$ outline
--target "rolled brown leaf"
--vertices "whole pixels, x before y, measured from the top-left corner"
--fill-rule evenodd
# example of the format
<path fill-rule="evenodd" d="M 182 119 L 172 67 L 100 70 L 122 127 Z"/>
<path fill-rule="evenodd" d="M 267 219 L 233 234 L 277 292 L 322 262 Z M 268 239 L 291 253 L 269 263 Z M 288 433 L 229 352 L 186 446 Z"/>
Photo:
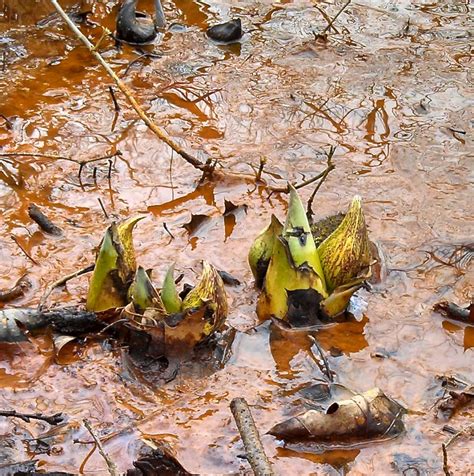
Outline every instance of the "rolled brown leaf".
<path fill-rule="evenodd" d="M 374 388 L 364 393 L 357 395 L 350 399 L 332 403 L 325 411 L 310 410 L 304 413 L 275 425 L 268 433 L 279 438 L 299 440 L 310 439 L 322 441 L 327 440 L 345 440 L 355 438 L 369 438 L 386 434 L 392 431 L 403 431 L 403 424 L 400 418 L 404 411 L 403 407 L 388 397 L 378 388 Z"/>

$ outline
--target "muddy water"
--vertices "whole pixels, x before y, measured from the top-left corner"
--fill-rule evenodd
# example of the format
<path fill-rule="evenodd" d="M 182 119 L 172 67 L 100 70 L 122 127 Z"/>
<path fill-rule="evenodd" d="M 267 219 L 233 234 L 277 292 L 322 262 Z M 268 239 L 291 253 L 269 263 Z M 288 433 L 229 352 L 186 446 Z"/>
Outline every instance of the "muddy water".
<path fill-rule="evenodd" d="M 324 169 L 324 149 L 337 144 L 336 168 L 318 194 L 317 213 L 322 216 L 343 209 L 355 192 L 362 195 L 372 238 L 380 244 L 387 257 L 388 274 L 382 286 L 360 295 L 369 303 L 362 322 L 350 321 L 321 331 L 318 336 L 338 380 L 358 392 L 377 386 L 412 411 L 405 418 L 407 432 L 395 440 L 319 453 L 310 448 L 286 446 L 268 435 L 262 439 L 278 474 L 442 474 L 442 422 L 434 419 L 432 406 L 437 397 L 435 375 L 452 373 L 473 379 L 474 330 L 444 320 L 430 309 L 440 299 L 466 304 L 472 294 L 469 244 L 471 237 L 472 99 L 469 95 L 471 56 L 467 1 L 359 1 L 346 9 L 326 43 L 316 43 L 312 33 L 327 26 L 313 2 L 164 1 L 169 23 L 177 23 L 152 48 L 161 58 L 144 58 L 125 69 L 138 55 L 130 46 L 117 51 L 108 39 L 101 46 L 102 53 L 158 123 L 176 140 L 200 158 L 216 157 L 223 169 L 252 175 L 262 157 L 267 159 L 265 179 L 275 185 L 300 180 Z M 73 442 L 90 440 L 80 421 L 87 417 L 106 439 L 105 448 L 123 471 L 132 465 L 140 438 L 168 441 L 187 470 L 203 474 L 245 473 L 249 469 L 227 405 L 234 396 L 246 396 L 263 432 L 278 420 L 298 411 L 297 389 L 324 377 L 304 336 L 289 337 L 256 325 L 256 295 L 245 257 L 252 239 L 274 213 L 283 218 L 286 200 L 242 179 L 221 180 L 198 186 L 199 174 L 150 133 L 119 94 L 120 111 L 116 114 L 108 89 L 110 80 L 44 1 L 0 1 L 0 151 L 57 154 L 81 161 L 121 151 L 112 161 L 110 179 L 107 159 L 85 166 L 80 176 L 77 162 L 26 156 L 0 160 L 0 289 L 9 287 L 26 272 L 34 288 L 14 306 L 36 306 L 48 282 L 91 263 L 107 222 L 98 199 L 111 217 L 122 218 L 141 211 L 148 217 L 138 225 L 135 240 L 139 262 L 162 276 L 171 261 L 191 275 L 203 257 L 235 275 L 245 284 L 229 290 L 230 324 L 239 330 L 227 366 L 213 375 L 196 371 L 156 390 L 125 375 L 119 352 L 97 341 L 73 347 L 61 363 L 56 363 L 47 337 L 20 345 L 2 344 L 0 352 L 0 408 L 68 414 L 70 423 L 54 433 L 47 453 L 31 444 L 19 448 L 18 460 L 36 457 L 44 469 L 107 475 L 102 458 L 89 445 Z M 239 45 L 218 46 L 205 39 L 204 28 L 235 14 L 241 17 L 247 33 Z M 63 1 L 65 9 L 92 10 L 91 21 L 113 29 L 116 2 Z M 473 473 L 472 442 L 461 438 L 448 450 L 452 474 Z M 62 237 L 45 236 L 28 218 L 27 207 L 34 201 L 65 231 Z M 22 439 L 34 438 L 47 432 L 47 425 L 2 419 L 0 433 Z M 83 303 L 89 280 L 83 276 L 52 295 L 54 303 Z M 224 200 L 248 207 L 231 222 L 223 220 Z M 194 213 L 213 217 L 190 235 L 184 227 Z M 467 424 L 474 415 L 471 407 L 450 422 L 457 429 Z M 81 28 L 92 40 L 100 38 L 100 28 L 83 24 Z M 332 17 L 338 8 L 331 2 L 316 3 Z M 37 264 L 27 258 L 11 237 L 15 237 Z M 152 11 L 152 2 L 142 2 L 141 9 Z M 382 350 L 389 358 L 372 357 Z"/>

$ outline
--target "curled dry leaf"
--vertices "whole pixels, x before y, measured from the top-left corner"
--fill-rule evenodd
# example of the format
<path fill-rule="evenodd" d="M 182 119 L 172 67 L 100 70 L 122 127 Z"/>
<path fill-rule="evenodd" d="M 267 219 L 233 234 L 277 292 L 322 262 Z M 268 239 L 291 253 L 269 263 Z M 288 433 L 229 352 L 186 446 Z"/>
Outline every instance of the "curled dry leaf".
<path fill-rule="evenodd" d="M 192 475 L 180 464 L 169 445 L 164 442 L 160 442 L 158 446 L 154 441 L 147 441 L 143 447 L 139 458 L 133 462 L 134 469 L 128 469 L 126 476 L 188 476 Z"/>
<path fill-rule="evenodd" d="M 364 393 L 356 395 L 350 399 L 334 402 L 323 411 L 311 410 L 276 425 L 267 433 L 286 440 L 304 440 L 309 439 L 316 441 L 347 442 L 353 440 L 364 440 L 376 437 L 397 435 L 404 429 L 401 417 L 405 410 L 401 405 L 389 398 L 378 388 L 374 388 Z"/>

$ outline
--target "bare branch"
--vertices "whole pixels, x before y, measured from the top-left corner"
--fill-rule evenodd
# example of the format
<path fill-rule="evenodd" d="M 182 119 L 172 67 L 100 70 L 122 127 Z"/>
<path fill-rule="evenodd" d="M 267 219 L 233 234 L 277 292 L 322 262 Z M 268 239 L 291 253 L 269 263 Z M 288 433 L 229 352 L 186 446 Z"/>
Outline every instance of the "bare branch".
<path fill-rule="evenodd" d="M 59 4 L 57 0 L 50 0 L 51 3 L 78 39 L 81 41 L 114 81 L 118 87 L 126 97 L 133 108 L 147 126 L 158 138 L 164 142 L 176 152 L 185 160 L 194 167 L 204 172 L 208 170 L 207 166 L 186 151 L 155 124 L 138 103 L 134 97 L 131 91 L 125 84 L 116 74 L 110 66 L 87 38 L 82 33 L 67 15 Z"/>

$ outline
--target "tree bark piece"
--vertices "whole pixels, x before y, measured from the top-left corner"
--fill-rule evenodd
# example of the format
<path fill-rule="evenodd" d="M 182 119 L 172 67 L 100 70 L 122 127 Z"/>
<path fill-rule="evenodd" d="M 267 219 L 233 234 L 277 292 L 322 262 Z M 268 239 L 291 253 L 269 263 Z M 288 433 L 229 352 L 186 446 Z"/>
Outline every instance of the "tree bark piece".
<path fill-rule="evenodd" d="M 255 476 L 270 476 L 274 474 L 261 442 L 258 430 L 256 426 L 249 407 L 245 399 L 241 398 L 234 398 L 231 403 L 230 407 L 245 447 L 247 457 Z"/>

